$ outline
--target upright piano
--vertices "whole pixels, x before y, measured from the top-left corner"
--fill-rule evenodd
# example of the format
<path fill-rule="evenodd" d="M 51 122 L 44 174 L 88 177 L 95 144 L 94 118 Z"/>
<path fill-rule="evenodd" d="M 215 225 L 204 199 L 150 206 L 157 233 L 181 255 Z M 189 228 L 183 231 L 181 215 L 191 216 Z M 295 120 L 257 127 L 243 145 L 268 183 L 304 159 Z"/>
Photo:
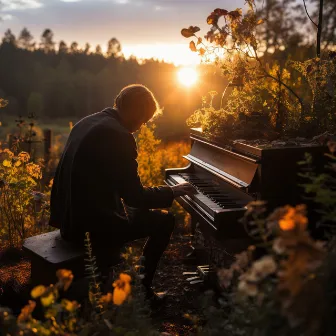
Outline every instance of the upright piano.
<path fill-rule="evenodd" d="M 298 174 L 300 170 L 298 162 L 304 159 L 304 154 L 308 152 L 312 155 L 314 164 L 323 165 L 323 159 L 326 148 L 320 145 L 314 145 L 261 148 L 249 145 L 242 141 L 237 141 L 229 145 L 207 140 L 200 129 L 191 129 L 191 152 L 184 157 L 190 162 L 188 166 L 181 168 L 167 169 L 165 175 L 165 182 L 171 186 L 188 181 L 197 188 L 198 193 L 192 196 L 179 197 L 178 202 L 191 214 L 193 221 L 198 223 L 201 231 L 204 235 L 212 237 L 219 241 L 227 239 L 234 239 L 246 236 L 246 232 L 239 220 L 244 215 L 248 203 L 255 200 L 261 200 L 266 201 L 269 210 L 282 205 L 289 204 L 293 205 L 305 202 L 301 188 L 302 180 Z"/>

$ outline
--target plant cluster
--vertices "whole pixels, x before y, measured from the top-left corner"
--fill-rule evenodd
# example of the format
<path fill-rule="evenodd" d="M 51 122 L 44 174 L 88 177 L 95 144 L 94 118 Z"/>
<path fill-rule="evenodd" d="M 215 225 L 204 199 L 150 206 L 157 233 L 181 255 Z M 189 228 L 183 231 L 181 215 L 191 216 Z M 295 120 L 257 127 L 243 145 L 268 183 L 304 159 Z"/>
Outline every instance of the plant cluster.
<path fill-rule="evenodd" d="M 0 205 L 1 229 L 1 245 L 19 246 L 25 237 L 36 234 L 41 231 L 45 226 L 49 213 L 49 202 L 48 195 L 42 193 L 40 184 L 42 177 L 42 165 L 31 161 L 30 155 L 26 152 L 20 152 L 17 154 L 8 149 L 1 149 L 0 154 L 0 160 L 1 164 L 0 171 Z"/>
<path fill-rule="evenodd" d="M 317 57 L 304 62 L 283 59 L 285 55 L 274 55 L 270 58 L 259 33 L 261 26 L 266 22 L 260 15 L 253 0 L 246 1 L 248 8 L 244 14 L 240 8 L 233 11 L 217 8 L 207 17 L 207 22 L 211 27 L 203 39 L 195 34 L 201 29 L 195 26 L 182 29 L 181 34 L 187 38 L 194 37 L 198 40 L 190 42 L 190 49 L 200 55 L 204 61 L 214 62 L 222 69 L 222 73 L 229 83 L 224 91 L 220 101 L 219 108 L 210 105 L 196 111 L 194 116 L 188 121 L 190 125 L 201 126 L 207 135 L 227 139 L 242 138 L 246 139 L 267 138 L 271 139 L 285 135 L 302 132 L 306 135 L 315 135 L 327 129 L 334 131 L 336 102 L 335 100 L 336 84 L 335 76 L 336 72 L 334 52 L 329 52 L 324 59 Z M 232 88 L 228 99 L 223 100 L 227 88 Z"/>
<path fill-rule="evenodd" d="M 65 296 L 66 292 L 72 285 L 74 278 L 71 271 L 63 269 L 57 271 L 58 282 L 54 285 L 47 286 L 39 285 L 31 290 L 31 299 L 27 305 L 23 307 L 19 316 L 15 318 L 8 309 L 0 308 L 0 323 L 1 329 L 5 334 L 16 335 L 44 335 L 48 336 L 57 335 L 132 335 L 160 335 L 152 328 L 149 316 L 149 310 L 145 301 L 140 282 L 142 269 L 138 258 L 132 249 L 127 250 L 125 254 L 124 270 L 113 282 L 113 291 L 103 294 L 100 289 L 99 278 L 90 246 L 90 239 L 87 233 L 86 244 L 88 258 L 86 262 L 90 282 L 88 295 L 89 305 L 86 311 L 78 302 L 68 300 Z"/>

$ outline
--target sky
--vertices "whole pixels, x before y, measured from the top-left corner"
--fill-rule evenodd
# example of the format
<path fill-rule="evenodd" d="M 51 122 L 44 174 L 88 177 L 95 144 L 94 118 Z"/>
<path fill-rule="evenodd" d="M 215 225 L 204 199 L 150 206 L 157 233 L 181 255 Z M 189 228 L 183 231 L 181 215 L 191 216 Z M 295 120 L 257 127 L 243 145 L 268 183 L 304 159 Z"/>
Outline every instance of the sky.
<path fill-rule="evenodd" d="M 244 5 L 244 0 L 96 0 L 0 0 L 2 4 L 1 13 L 0 32 L 1 36 L 9 27 L 17 36 L 24 26 L 33 34 L 38 41 L 44 29 L 49 28 L 54 32 L 56 42 L 63 40 L 69 43 L 75 41 L 82 45 L 88 42 L 94 47 L 99 43 L 105 50 L 108 39 L 115 37 L 120 41 L 126 58 L 131 54 L 141 58 L 148 58 L 152 57 L 179 64 L 197 64 L 200 60 L 198 56 L 190 51 L 188 47 L 188 40 L 182 37 L 180 33 L 182 28 L 194 25 L 204 28 L 201 32 L 203 36 L 207 32 L 206 18 L 215 8 L 219 7 L 231 10 Z"/>

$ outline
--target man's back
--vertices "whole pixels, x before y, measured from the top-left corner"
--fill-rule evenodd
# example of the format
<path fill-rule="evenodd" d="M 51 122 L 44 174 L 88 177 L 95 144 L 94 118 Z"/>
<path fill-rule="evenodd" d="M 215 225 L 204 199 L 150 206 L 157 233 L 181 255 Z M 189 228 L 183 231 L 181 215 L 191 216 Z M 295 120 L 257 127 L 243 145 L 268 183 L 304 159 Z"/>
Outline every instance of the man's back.
<path fill-rule="evenodd" d="M 114 110 L 108 109 L 101 112 L 91 115 L 83 119 L 75 125 L 70 134 L 56 171 L 51 196 L 51 217 L 50 224 L 61 229 L 62 235 L 69 238 L 79 232 L 92 231 L 107 225 L 106 221 L 111 219 L 120 209 L 120 199 L 116 194 L 114 178 L 118 171 L 113 171 L 113 166 L 118 164 L 114 157 L 116 147 L 127 146 L 128 142 L 123 140 L 132 137 L 126 129 L 122 127 Z M 110 171 L 106 174 L 105 165 L 109 166 Z"/>

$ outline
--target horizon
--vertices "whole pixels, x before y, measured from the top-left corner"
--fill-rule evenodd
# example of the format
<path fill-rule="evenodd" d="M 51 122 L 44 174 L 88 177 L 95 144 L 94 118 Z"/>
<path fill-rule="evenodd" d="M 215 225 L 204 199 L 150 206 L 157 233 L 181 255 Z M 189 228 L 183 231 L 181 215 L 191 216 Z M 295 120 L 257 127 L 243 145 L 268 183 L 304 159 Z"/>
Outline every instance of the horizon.
<path fill-rule="evenodd" d="M 243 7 L 244 1 L 240 0 L 234 3 L 228 0 L 221 0 L 194 1 L 192 7 L 189 0 L 178 1 L 174 0 L 109 0 L 2 0 L 3 5 L 0 14 L 3 20 L 0 24 L 0 33 L 3 37 L 4 32 L 10 28 L 16 37 L 23 28 L 27 28 L 38 42 L 43 31 L 48 28 L 53 31 L 56 45 L 62 40 L 69 45 L 75 41 L 82 47 L 88 42 L 94 48 L 99 44 L 105 52 L 108 40 L 114 37 L 118 39 L 121 44 L 124 55 L 127 59 L 132 55 L 139 59 L 148 59 L 153 58 L 178 65 L 195 65 L 200 63 L 200 58 L 194 53 L 189 50 L 189 43 L 180 34 L 181 29 L 193 25 L 201 26 L 203 34 L 208 26 L 205 22 L 206 16 L 217 7 L 226 8 L 232 10 L 238 7 Z"/>

